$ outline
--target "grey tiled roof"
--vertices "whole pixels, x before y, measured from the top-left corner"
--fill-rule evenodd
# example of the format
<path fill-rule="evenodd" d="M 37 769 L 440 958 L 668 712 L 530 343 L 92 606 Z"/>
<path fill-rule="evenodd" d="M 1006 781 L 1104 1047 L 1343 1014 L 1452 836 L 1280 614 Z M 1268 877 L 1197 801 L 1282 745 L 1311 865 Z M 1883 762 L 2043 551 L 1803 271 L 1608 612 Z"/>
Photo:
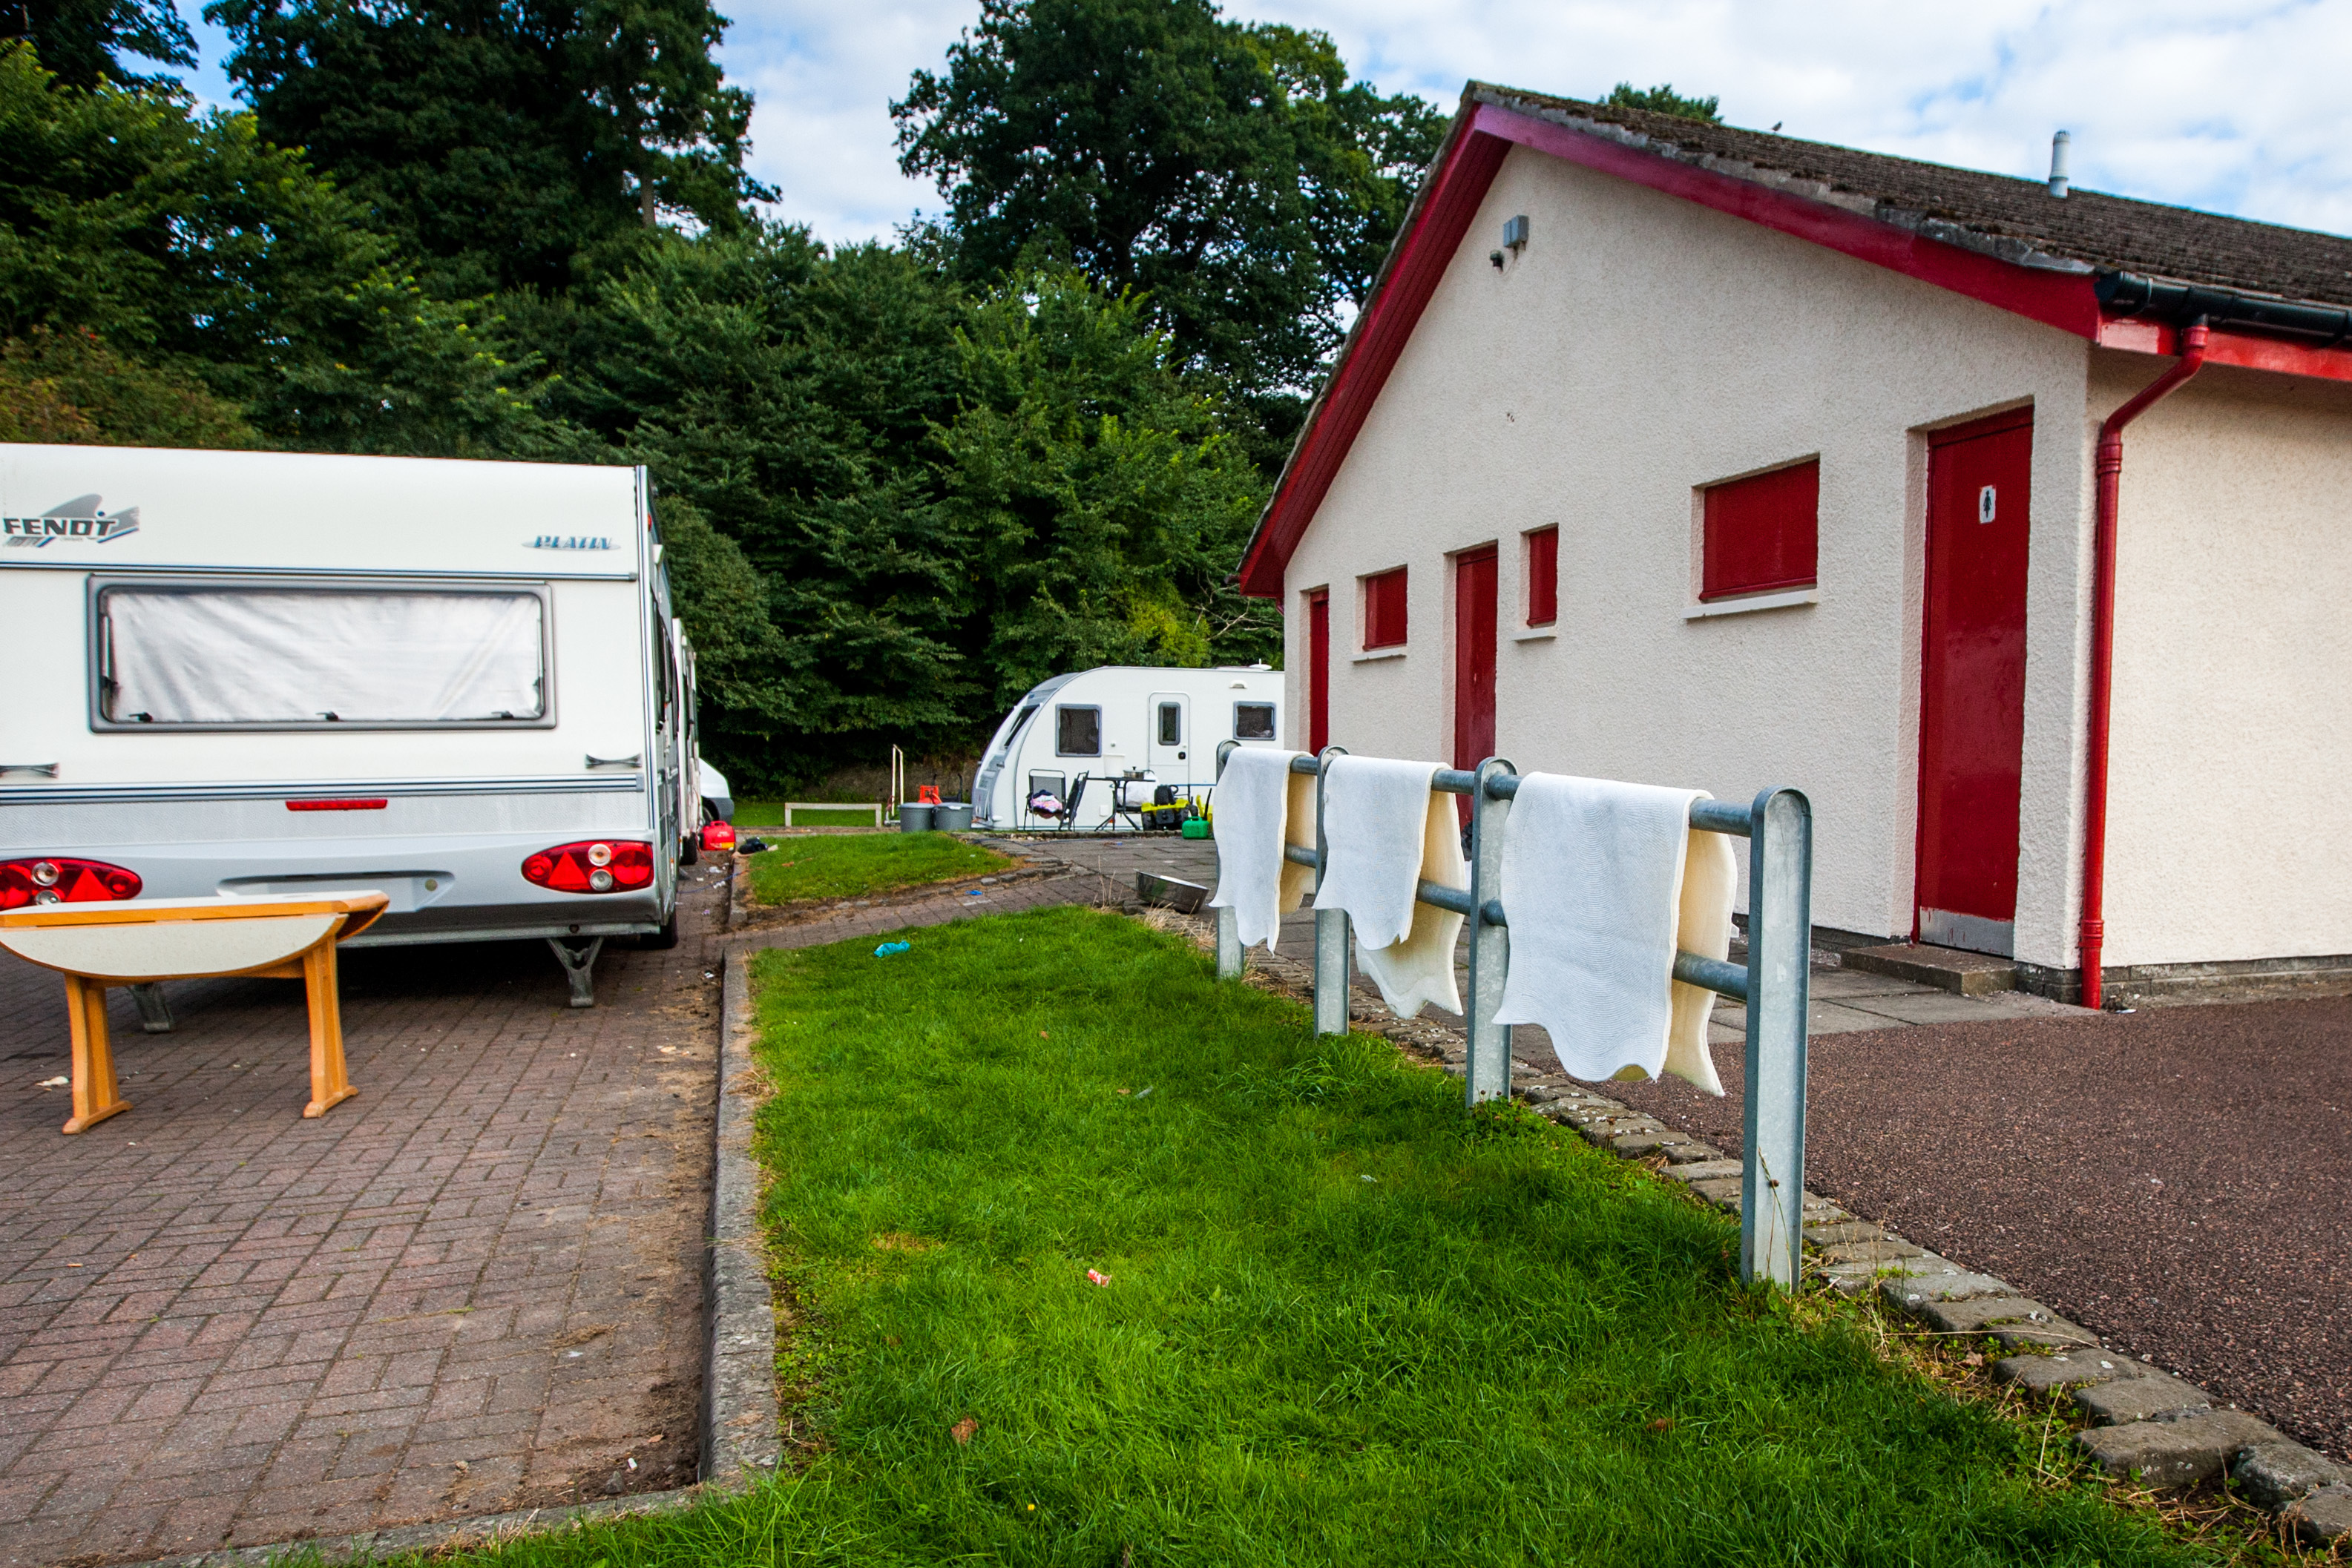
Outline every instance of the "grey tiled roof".
<path fill-rule="evenodd" d="M 2074 270 L 2120 270 L 2161 278 L 2340 306 L 2352 305 L 2352 239 L 2076 189 L 2063 200 L 2049 195 L 2043 182 L 1960 169 L 1766 133 L 1473 82 L 1465 97 L 1590 130 L 1689 162 L 1765 183 L 2013 260 Z"/>

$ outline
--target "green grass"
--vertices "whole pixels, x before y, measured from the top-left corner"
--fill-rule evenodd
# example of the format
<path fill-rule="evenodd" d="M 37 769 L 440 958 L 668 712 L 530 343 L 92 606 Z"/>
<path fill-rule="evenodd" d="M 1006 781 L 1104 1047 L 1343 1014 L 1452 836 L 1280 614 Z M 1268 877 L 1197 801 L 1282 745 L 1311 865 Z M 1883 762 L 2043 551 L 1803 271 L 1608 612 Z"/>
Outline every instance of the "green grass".
<path fill-rule="evenodd" d="M 760 955 L 754 973 L 764 1061 L 777 1091 L 762 1109 L 757 1149 L 772 1176 L 766 1209 L 793 1325 L 781 1369 L 805 1445 L 779 1482 L 687 1513 L 520 1540 L 487 1553 L 509 1568 L 625 1568 L 714 1563 L 1203 1564 L 2168 1563 L 2219 1560 L 2084 1484 L 2040 1479 L 2027 1429 L 1879 1359 L 1851 1308 L 1787 1303 L 1734 1282 L 1735 1228 L 1677 1191 L 1517 1110 L 1465 1116 L 1456 1084 L 1368 1038 L 1317 1041 L 1302 1008 L 1213 977 L 1200 955 L 1114 916 L 1066 908 L 908 932 L 911 952 L 876 959 L 871 942 Z"/>
<path fill-rule="evenodd" d="M 992 873 L 1013 863 L 1009 858 L 940 832 L 904 834 L 887 831 L 880 833 L 780 839 L 768 851 L 748 857 L 753 896 L 767 904 L 859 896 L 902 888 Z"/>
<path fill-rule="evenodd" d="M 853 826 L 873 827 L 875 819 L 870 806 L 845 806 L 838 810 L 803 810 L 793 812 L 793 825 L 817 827 Z M 731 821 L 739 830 L 783 826 L 785 803 L 781 800 L 745 800 L 737 802 Z"/>

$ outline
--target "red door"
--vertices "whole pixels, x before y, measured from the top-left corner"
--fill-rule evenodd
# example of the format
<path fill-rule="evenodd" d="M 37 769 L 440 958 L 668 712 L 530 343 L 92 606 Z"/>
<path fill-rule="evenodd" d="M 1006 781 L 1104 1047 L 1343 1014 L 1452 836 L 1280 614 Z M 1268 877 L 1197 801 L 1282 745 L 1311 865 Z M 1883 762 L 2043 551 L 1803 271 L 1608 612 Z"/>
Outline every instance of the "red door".
<path fill-rule="evenodd" d="M 2007 956 L 2012 953 L 2018 862 L 2030 515 L 2031 414 L 2029 410 L 1938 433 L 1930 439 L 1915 939 Z"/>
<path fill-rule="evenodd" d="M 1490 546 L 1460 554 L 1455 560 L 1455 669 L 1454 766 L 1470 770 L 1496 751 L 1496 677 L 1497 634 L 1497 549 Z M 1465 822 L 1469 805 L 1468 797 L 1456 797 Z"/>
<path fill-rule="evenodd" d="M 1307 595 L 1308 628 L 1307 706 L 1307 732 L 1305 749 L 1317 754 L 1328 745 L 1329 599 L 1328 590 L 1318 590 Z"/>

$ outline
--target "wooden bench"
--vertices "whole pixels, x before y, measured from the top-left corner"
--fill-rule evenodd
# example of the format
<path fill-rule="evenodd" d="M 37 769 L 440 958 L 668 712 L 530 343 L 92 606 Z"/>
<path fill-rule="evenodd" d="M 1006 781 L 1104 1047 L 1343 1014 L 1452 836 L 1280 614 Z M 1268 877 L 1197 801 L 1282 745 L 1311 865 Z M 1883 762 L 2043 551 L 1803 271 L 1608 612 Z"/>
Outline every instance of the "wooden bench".
<path fill-rule="evenodd" d="M 0 947 L 64 975 L 71 1035 L 73 1113 L 61 1130 L 70 1135 L 132 1107 L 119 1093 L 107 1023 L 106 989 L 175 979 L 242 976 L 303 979 L 307 987 L 310 1041 L 311 1096 L 302 1113 L 313 1119 L 357 1092 L 347 1082 L 340 1015 L 336 945 L 373 924 L 389 902 L 384 893 L 362 890 L 308 899 L 208 898 L 40 904 L 0 913 Z"/>
<path fill-rule="evenodd" d="M 796 810 L 854 811 L 869 810 L 876 829 L 881 828 L 884 819 L 884 807 L 880 801 L 818 802 L 788 802 L 783 803 L 783 827 L 793 827 L 793 813 Z"/>

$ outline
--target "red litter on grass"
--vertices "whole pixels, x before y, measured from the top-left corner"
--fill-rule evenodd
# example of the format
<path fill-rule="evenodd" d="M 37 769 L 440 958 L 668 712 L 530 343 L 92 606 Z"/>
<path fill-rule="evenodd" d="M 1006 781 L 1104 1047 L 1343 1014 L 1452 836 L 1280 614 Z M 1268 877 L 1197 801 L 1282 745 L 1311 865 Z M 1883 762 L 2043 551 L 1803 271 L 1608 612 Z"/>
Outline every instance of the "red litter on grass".
<path fill-rule="evenodd" d="M 1090 1268 L 1087 1272 L 1087 1276 L 1090 1282 L 1100 1287 L 1108 1287 L 1111 1281 L 1110 1277 Z"/>

